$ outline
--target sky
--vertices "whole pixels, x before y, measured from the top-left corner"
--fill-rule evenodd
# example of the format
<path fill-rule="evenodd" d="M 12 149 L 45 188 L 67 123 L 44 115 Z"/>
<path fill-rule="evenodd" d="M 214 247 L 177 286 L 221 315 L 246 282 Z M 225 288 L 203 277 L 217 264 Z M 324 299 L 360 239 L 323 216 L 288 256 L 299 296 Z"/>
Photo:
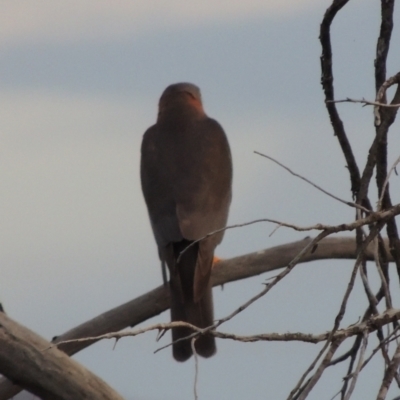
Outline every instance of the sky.
<path fill-rule="evenodd" d="M 0 237 L 0 299 L 9 316 L 49 339 L 162 283 L 157 252 L 141 191 L 139 176 L 140 145 L 143 132 L 156 120 L 158 98 L 167 85 L 188 80 L 201 88 L 205 111 L 225 128 L 232 150 L 234 170 L 233 195 L 229 221 L 230 225 L 262 218 L 271 218 L 299 225 L 337 224 L 353 220 L 353 210 L 321 193 L 264 158 L 254 154 L 255 150 L 269 155 L 345 200 L 351 200 L 350 186 L 345 163 L 325 110 L 320 82 L 319 24 L 330 1 L 312 0 L 185 1 L 72 0 L 67 2 L 14 0 L 0 3 Z M 318 346 L 295 343 L 261 343 L 247 344 L 217 340 L 218 352 L 213 358 L 199 361 L 198 399 L 284 399 L 319 350 Z M 223 326 L 222 330 L 240 334 L 296 331 L 320 333 L 331 328 L 351 272 L 353 261 L 325 261 L 300 266 L 255 305 Z M 168 333 L 158 344 L 154 333 L 121 340 L 113 351 L 113 342 L 100 342 L 74 356 L 113 387 L 127 400 L 184 400 L 193 398 L 194 362 L 175 363 L 169 349 L 153 354 L 156 349 L 170 341 Z M 379 1 L 353 0 L 337 15 L 332 28 L 336 98 L 374 98 L 373 63 L 380 21 Z M 269 237 L 274 227 L 267 223 L 229 230 L 215 254 L 226 259 L 304 238 L 305 234 L 281 228 Z M 372 108 L 352 104 L 337 105 L 361 169 L 365 165 L 367 150 L 374 136 Z M 216 318 L 227 315 L 262 289 L 268 274 L 213 289 Z M 309 399 L 331 399 L 339 389 L 346 365 L 327 372 Z M 356 399 L 377 391 L 381 370 L 367 367 L 354 395 Z M 400 13 L 397 7 L 387 76 L 399 72 L 400 55 L 393 50 L 400 47 Z M 343 324 L 355 322 L 365 309 L 365 297 L 358 281 Z M 399 157 L 400 140 L 396 123 L 389 138 L 389 165 Z M 393 203 L 400 202 L 400 179 L 394 175 L 390 181 Z M 169 321 L 169 311 L 141 325 Z"/>

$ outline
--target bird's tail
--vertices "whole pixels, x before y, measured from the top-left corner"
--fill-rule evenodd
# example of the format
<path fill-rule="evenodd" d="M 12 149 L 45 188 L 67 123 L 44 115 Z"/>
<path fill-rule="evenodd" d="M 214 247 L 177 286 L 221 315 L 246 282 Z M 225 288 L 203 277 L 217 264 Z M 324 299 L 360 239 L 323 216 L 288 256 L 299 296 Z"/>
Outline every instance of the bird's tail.
<path fill-rule="evenodd" d="M 210 280 L 204 289 L 200 298 L 194 302 L 194 292 L 193 288 L 194 276 L 198 254 L 198 244 L 195 244 L 182 254 L 181 260 L 177 265 L 177 273 L 171 275 L 170 283 L 171 305 L 171 321 L 184 321 L 201 328 L 208 327 L 214 323 L 213 309 L 212 288 Z M 215 337 L 207 335 L 200 335 L 195 342 L 195 347 L 196 353 L 203 357 L 211 357 L 216 351 Z M 193 353 L 190 340 L 183 340 L 173 344 L 173 356 L 178 361 L 186 361 Z M 171 330 L 173 342 L 188 336 L 194 332 L 188 328 L 175 328 Z M 212 262 L 212 258 L 207 262 Z"/>
<path fill-rule="evenodd" d="M 182 291 L 177 287 L 176 283 L 172 279 L 170 283 L 171 301 L 171 321 L 184 321 L 203 329 L 213 324 L 213 312 L 212 289 L 210 283 L 201 299 L 196 303 L 192 300 L 190 301 L 186 300 L 182 301 Z M 202 334 L 195 342 L 195 350 L 200 356 L 207 357 L 211 357 L 216 351 L 215 337 Z M 173 356 L 178 361 L 185 361 L 192 356 L 192 349 L 190 340 L 184 340 L 173 344 Z M 172 340 L 174 341 L 189 336 L 193 331 L 188 328 L 174 328 L 172 331 Z"/>

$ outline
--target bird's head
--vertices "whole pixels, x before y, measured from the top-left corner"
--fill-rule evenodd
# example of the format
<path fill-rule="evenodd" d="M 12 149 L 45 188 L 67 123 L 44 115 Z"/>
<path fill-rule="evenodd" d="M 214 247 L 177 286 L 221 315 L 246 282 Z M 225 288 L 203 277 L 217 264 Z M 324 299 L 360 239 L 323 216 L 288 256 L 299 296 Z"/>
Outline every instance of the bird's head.
<path fill-rule="evenodd" d="M 181 112 L 195 112 L 204 115 L 204 110 L 202 104 L 200 89 L 196 85 L 189 83 L 176 83 L 178 84 L 173 84 L 167 87 L 162 94 L 159 103 L 159 115 L 175 110 Z"/>

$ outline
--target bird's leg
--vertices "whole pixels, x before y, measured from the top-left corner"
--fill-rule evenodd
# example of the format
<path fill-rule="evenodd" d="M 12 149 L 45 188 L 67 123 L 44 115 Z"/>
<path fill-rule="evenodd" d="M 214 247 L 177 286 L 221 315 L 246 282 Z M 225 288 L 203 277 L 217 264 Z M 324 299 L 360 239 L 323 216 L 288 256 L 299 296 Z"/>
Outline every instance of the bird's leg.
<path fill-rule="evenodd" d="M 166 268 L 166 263 L 163 259 L 163 261 L 161 261 L 161 265 L 162 273 L 163 283 L 165 287 L 168 283 Z"/>

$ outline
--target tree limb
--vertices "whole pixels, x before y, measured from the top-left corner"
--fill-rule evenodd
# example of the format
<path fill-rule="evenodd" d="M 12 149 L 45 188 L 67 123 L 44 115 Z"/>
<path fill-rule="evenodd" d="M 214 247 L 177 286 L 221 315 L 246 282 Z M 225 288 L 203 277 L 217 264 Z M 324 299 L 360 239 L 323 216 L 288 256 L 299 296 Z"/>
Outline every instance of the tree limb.
<path fill-rule="evenodd" d="M 83 399 L 114 400 L 123 400 L 118 394 L 102 380 L 86 369 L 81 365 L 56 348 L 45 352 L 42 350 L 50 345 L 47 341 L 28 329 L 10 319 L 5 313 L 0 313 L 0 372 L 17 384 L 43 399 L 58 400 Z"/>
<path fill-rule="evenodd" d="M 330 30 L 331 25 L 338 11 L 347 4 L 348 0 L 334 0 L 329 8 L 327 9 L 320 27 L 320 34 L 319 38 L 322 46 L 321 65 L 321 82 L 325 96 L 325 102 L 334 132 L 338 140 L 346 160 L 347 166 L 349 170 L 351 183 L 351 190 L 354 197 L 357 195 L 360 185 L 360 173 L 351 146 L 344 128 L 343 122 L 340 117 L 335 104 L 331 102 L 334 98 L 333 74 L 332 65 L 332 52 Z"/>
<path fill-rule="evenodd" d="M 53 343 L 87 337 L 92 337 L 118 331 L 130 326 L 134 326 L 169 309 L 169 291 L 162 285 L 141 296 L 108 311 L 54 338 Z M 284 268 L 312 239 L 308 237 L 302 240 L 221 261 L 217 263 L 213 269 L 212 278 L 213 286 L 223 285 L 223 284 L 259 275 L 266 272 Z M 357 259 L 355 238 L 347 237 L 339 237 L 337 238 L 326 238 L 320 241 L 314 250 L 304 255 L 300 262 L 301 263 L 325 259 Z M 22 390 L 3 377 L 0 381 L 0 400 L 7 400 Z M 68 355 L 72 355 L 96 342 L 94 341 L 77 342 L 60 345 L 60 349 Z M 365 251 L 369 260 L 374 260 L 374 251 L 372 245 Z"/>

